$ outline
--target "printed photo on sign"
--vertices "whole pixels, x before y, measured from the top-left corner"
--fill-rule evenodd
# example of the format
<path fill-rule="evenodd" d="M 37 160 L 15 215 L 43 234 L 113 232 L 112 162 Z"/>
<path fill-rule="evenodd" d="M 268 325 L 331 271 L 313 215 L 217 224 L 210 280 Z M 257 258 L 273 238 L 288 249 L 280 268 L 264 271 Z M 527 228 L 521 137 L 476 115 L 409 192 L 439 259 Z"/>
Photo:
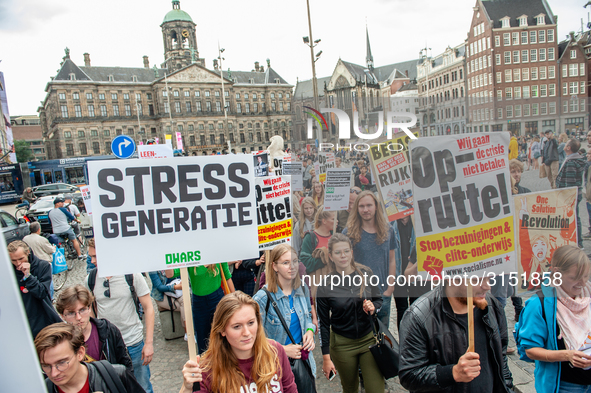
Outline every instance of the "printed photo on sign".
<path fill-rule="evenodd" d="M 516 271 L 515 241 L 510 177 L 508 165 L 508 154 L 509 134 L 505 132 L 464 135 L 451 135 L 439 137 L 427 137 L 414 140 L 410 143 L 413 182 L 415 227 L 417 242 L 417 258 L 419 262 L 419 273 L 435 276 L 448 275 L 478 275 Z"/>
<path fill-rule="evenodd" d="M 292 228 L 292 214 L 290 176 L 277 177 L 273 177 L 256 178 L 257 221 L 258 225 L 258 242 L 260 250 L 268 250 L 273 249 L 276 245 L 291 242 Z"/>
<path fill-rule="evenodd" d="M 531 291 L 539 288 L 541 279 L 549 275 L 550 269 L 550 262 L 555 250 L 564 245 L 570 245 L 577 246 L 577 234 L 576 213 L 577 187 L 572 188 L 516 195 L 513 197 L 516 215 L 515 219 L 519 245 L 517 249 L 518 261 L 519 292 Z"/>
<path fill-rule="evenodd" d="M 93 161 L 88 164 L 90 190 L 93 197 L 93 225 L 95 235 L 99 277 L 216 263 L 258 257 L 257 242 L 257 213 L 253 165 L 252 158 L 247 155 L 202 156 L 120 161 Z M 230 238 L 233 247 L 227 247 Z"/>
<path fill-rule="evenodd" d="M 404 133 L 398 133 L 394 139 L 375 145 L 371 146 L 369 154 L 376 184 L 384 202 L 389 221 L 391 222 L 413 213 L 412 172 L 411 174 L 410 153 L 408 147 L 410 137 Z M 417 137 L 419 133 L 414 133 Z"/>
<path fill-rule="evenodd" d="M 268 172 L 269 164 L 268 166 L 269 156 L 267 151 L 259 151 L 257 152 L 253 152 L 253 159 L 255 171 L 255 176 L 257 177 L 268 176 Z"/>

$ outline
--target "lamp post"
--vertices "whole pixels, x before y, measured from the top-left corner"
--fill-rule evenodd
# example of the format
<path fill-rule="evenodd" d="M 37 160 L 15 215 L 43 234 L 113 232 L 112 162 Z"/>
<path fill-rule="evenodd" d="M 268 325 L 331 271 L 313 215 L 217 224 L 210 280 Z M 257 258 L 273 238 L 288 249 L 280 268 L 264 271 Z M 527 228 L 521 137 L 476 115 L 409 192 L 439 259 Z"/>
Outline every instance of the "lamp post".
<path fill-rule="evenodd" d="M 309 37 L 303 37 L 304 43 L 308 45 L 310 49 L 313 79 L 312 77 L 313 85 L 314 106 L 316 110 L 319 110 L 319 101 L 317 81 L 316 73 L 315 68 L 315 63 L 319 58 L 323 51 L 321 51 L 314 55 L 314 48 L 321 40 L 319 39 L 315 41 L 313 40 L 312 31 L 310 11 L 309 0 L 306 0 L 307 6 L 307 12 L 309 28 Z M 318 133 L 318 140 L 319 144 L 322 143 L 323 135 L 322 127 L 321 124 Z"/>

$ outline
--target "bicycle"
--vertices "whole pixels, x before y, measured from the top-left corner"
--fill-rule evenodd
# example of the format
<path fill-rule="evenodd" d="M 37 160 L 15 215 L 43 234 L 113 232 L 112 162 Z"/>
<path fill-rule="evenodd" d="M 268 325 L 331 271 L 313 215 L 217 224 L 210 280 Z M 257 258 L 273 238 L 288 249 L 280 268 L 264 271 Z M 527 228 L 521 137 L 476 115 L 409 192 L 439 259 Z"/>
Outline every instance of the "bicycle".
<path fill-rule="evenodd" d="M 28 211 L 30 206 L 29 205 L 25 205 L 16 209 L 14 215 L 17 220 L 20 218 L 24 218 L 26 215 Z"/>
<path fill-rule="evenodd" d="M 69 269 L 67 269 L 62 272 L 57 274 L 52 274 L 52 278 L 54 286 L 54 290 L 57 291 L 61 289 L 65 284 L 67 280 Z"/>
<path fill-rule="evenodd" d="M 60 236 L 57 237 L 60 239 L 60 247 L 64 248 L 64 254 L 66 258 L 66 262 L 68 267 L 67 271 L 71 271 L 74 267 L 74 263 L 78 260 L 78 254 L 71 240 L 67 236 L 65 239 Z M 81 246 L 81 252 L 82 250 L 82 244 Z"/>

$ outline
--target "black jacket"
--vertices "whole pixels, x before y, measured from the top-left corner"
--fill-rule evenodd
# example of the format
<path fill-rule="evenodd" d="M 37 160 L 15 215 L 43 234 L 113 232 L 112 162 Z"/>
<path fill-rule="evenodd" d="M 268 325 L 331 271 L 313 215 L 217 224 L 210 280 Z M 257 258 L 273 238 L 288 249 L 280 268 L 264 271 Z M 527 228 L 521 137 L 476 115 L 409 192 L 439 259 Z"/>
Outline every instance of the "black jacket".
<path fill-rule="evenodd" d="M 555 161 L 559 161 L 558 144 L 555 138 L 547 140 L 544 144 L 542 154 L 542 160 L 543 164 L 548 165 Z"/>
<path fill-rule="evenodd" d="M 90 320 L 96 326 L 100 342 L 102 343 L 101 351 L 105 359 L 109 361 L 112 364 L 119 364 L 125 366 L 129 371 L 133 372 L 133 365 L 120 331 L 117 327 L 105 319 L 96 319 L 91 317 Z"/>
<path fill-rule="evenodd" d="M 120 365 L 112 365 L 120 379 L 127 392 L 128 393 L 145 393 L 145 390 L 141 386 L 134 376 L 133 372 Z M 82 363 L 88 368 L 88 372 L 90 392 L 96 392 L 111 393 L 102 377 L 92 363 Z M 45 381 L 49 393 L 58 393 L 58 388 L 47 377 Z"/>
<path fill-rule="evenodd" d="M 450 392 L 462 392 L 469 391 L 468 384 L 456 383 L 453 377 L 452 368 L 466 351 L 468 346 L 468 333 L 464 326 L 457 320 L 449 302 L 443 298 L 443 287 L 439 286 L 413 303 L 406 312 L 400 325 L 400 368 L 399 375 L 402 386 L 412 392 L 427 392 L 431 391 Z M 494 380 L 493 392 L 511 392 L 513 388 L 512 376 L 507 364 L 506 350 L 508 341 L 506 317 L 500 303 L 488 292 L 486 298 L 488 305 L 483 321 L 486 326 L 486 332 L 475 331 L 475 334 L 486 334 L 492 359 L 490 363 Z"/>
<path fill-rule="evenodd" d="M 354 284 L 354 277 L 359 276 L 356 271 L 345 277 L 345 283 L 331 289 L 331 275 L 337 275 L 340 279 L 342 276 L 334 272 L 327 276 L 326 285 L 319 286 L 316 300 L 318 317 L 320 326 L 322 355 L 330 353 L 330 330 L 346 338 L 355 339 L 363 337 L 372 331 L 371 322 L 371 317 L 363 311 L 363 300 L 367 299 L 372 301 L 377 312 L 382 304 L 381 290 L 377 287 L 365 286 L 364 296 L 360 298 L 360 286 Z M 367 281 L 368 285 L 372 273 L 371 269 L 364 267 L 361 273 L 367 273 Z M 350 286 L 347 278 L 352 278 Z"/>
<path fill-rule="evenodd" d="M 39 332 L 48 325 L 63 321 L 53 307 L 50 295 L 50 287 L 52 279 L 51 265 L 46 261 L 41 260 L 31 253 L 29 254 L 30 271 L 30 276 L 24 281 L 24 274 L 13 266 L 19 288 L 31 331 L 34 339 Z M 27 293 L 22 291 L 26 289 Z"/>

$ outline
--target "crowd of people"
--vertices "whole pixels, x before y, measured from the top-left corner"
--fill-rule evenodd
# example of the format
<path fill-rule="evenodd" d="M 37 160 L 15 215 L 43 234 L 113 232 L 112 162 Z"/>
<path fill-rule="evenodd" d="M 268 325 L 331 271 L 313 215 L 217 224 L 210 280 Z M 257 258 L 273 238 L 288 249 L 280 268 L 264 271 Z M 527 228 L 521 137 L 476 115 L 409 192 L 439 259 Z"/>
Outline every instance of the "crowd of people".
<path fill-rule="evenodd" d="M 7 245 L 49 392 L 111 392 L 113 380 L 129 392 L 152 392 L 150 365 L 154 358 L 155 308 L 180 312 L 186 329 L 182 290 L 190 291 L 193 324 L 199 359 L 186 361 L 179 378 L 180 392 L 309 392 L 318 377 L 332 380 L 338 374 L 343 393 L 359 392 L 360 384 L 366 393 L 383 393 L 386 381 L 370 348 L 376 341 L 374 330 L 380 323 L 390 330 L 391 308 L 396 307 L 396 324 L 399 335 L 399 375 L 402 386 L 411 391 L 462 391 L 510 392 L 515 389 L 507 361 L 509 339 L 505 311 L 506 298 L 512 299 L 522 344 L 529 358 L 535 361 L 536 390 L 540 392 L 587 391 L 591 388 L 591 263 L 581 247 L 564 246 L 557 249 L 550 262 L 552 275 L 561 277 L 561 285 L 546 285 L 525 303 L 508 284 L 491 286 L 487 277 L 473 285 L 475 348 L 468 351 L 468 319 L 467 284 L 449 281 L 433 288 L 428 281 L 396 285 L 387 277 L 414 276 L 419 272 L 413 220 L 408 216 L 390 223 L 369 174 L 367 156 L 347 153 L 337 157 L 353 167 L 348 209 L 337 213 L 324 210 L 324 185 L 318 181 L 313 169 L 314 153 L 303 154 L 305 191 L 292 194 L 293 210 L 292 242 L 275 246 L 270 252 L 261 252 L 258 258 L 188 268 L 190 288 L 182 288 L 177 269 L 98 278 L 95 239 L 87 241 L 87 256 L 77 249 L 81 259 L 92 262 L 85 283 L 63 288 L 55 299 L 51 289 L 51 254 L 56 250 L 39 235 L 39 229 L 32 224 L 30 238 Z M 509 162 L 514 194 L 529 193 L 520 183 L 524 167 L 518 152 L 526 154 L 526 170 L 544 167 L 552 188 L 579 186 L 581 197 L 591 198 L 591 154 L 583 160 L 579 141 L 573 138 L 554 140 L 552 133 L 543 135 L 547 139 L 517 142 L 517 157 L 513 140 L 509 149 Z M 76 241 L 76 235 L 60 225 L 76 219 L 57 197 L 55 213 L 50 213 L 56 231 Z M 322 354 L 322 364 L 317 364 L 311 352 L 318 346 Z M 376 276 L 378 284 L 361 279 L 365 276 Z"/>

